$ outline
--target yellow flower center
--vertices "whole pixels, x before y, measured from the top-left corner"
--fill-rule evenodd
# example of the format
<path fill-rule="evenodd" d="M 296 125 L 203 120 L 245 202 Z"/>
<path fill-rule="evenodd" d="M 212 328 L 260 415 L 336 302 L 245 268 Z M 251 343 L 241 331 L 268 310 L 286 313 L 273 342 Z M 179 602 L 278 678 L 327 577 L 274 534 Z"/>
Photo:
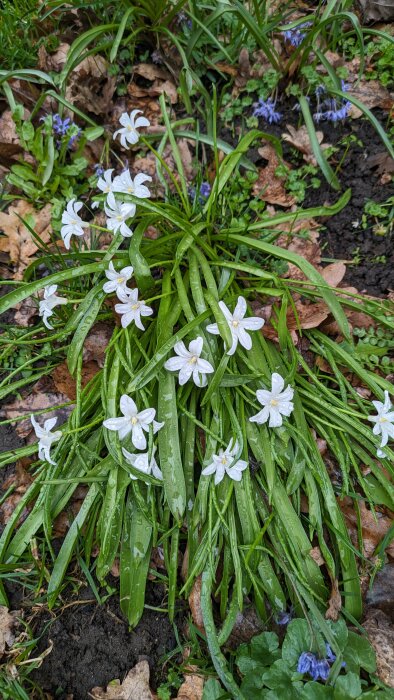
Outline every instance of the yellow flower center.
<path fill-rule="evenodd" d="M 71 224 L 74 225 L 78 224 L 77 223 L 77 220 L 73 219 L 75 220 L 71 220 Z"/>
<path fill-rule="evenodd" d="M 128 132 L 132 132 L 136 130 L 130 125 L 126 125 L 128 126 L 126 128 Z"/>
<path fill-rule="evenodd" d="M 384 416 L 380 416 L 379 418 L 379 422 L 382 423 L 388 422 L 388 419 Z"/>
<path fill-rule="evenodd" d="M 129 186 L 127 191 L 129 192 L 127 193 L 132 193 L 134 192 L 134 188 L 133 186 Z"/>
<path fill-rule="evenodd" d="M 224 455 L 221 460 L 222 465 L 226 465 L 227 463 L 227 459 Z"/>
<path fill-rule="evenodd" d="M 278 405 L 279 402 L 275 399 L 271 399 L 270 401 L 270 405 L 274 407 Z"/>
<path fill-rule="evenodd" d="M 124 278 L 120 276 L 120 277 L 117 278 L 117 282 L 120 284 L 122 284 L 124 282 Z"/>
<path fill-rule="evenodd" d="M 132 425 L 136 425 L 138 422 L 138 418 L 135 416 L 134 415 L 131 419 L 131 421 Z"/>
<path fill-rule="evenodd" d="M 136 302 L 138 303 L 132 305 L 131 308 L 134 311 L 138 309 L 139 309 L 140 305 L 140 302 Z"/>
<path fill-rule="evenodd" d="M 198 358 L 196 357 L 198 356 L 192 356 L 189 360 L 189 364 L 194 364 L 196 363 Z"/>
<path fill-rule="evenodd" d="M 237 328 L 239 325 L 239 321 L 237 320 L 233 320 L 232 322 L 232 326 L 235 328 Z"/>
<path fill-rule="evenodd" d="M 119 214 L 116 218 L 116 220 L 120 222 L 123 221 L 123 217 L 120 215 Z"/>

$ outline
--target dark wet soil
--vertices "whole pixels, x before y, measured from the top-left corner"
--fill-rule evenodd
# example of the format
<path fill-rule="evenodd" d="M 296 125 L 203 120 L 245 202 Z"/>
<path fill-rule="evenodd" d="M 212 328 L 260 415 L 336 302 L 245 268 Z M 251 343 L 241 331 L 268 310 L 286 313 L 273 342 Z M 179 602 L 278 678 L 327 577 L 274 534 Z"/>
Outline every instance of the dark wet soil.
<path fill-rule="evenodd" d="M 52 652 L 46 656 L 40 668 L 31 673 L 31 679 L 43 690 L 58 700 L 66 700 L 71 693 L 73 700 L 86 700 L 92 688 L 99 686 L 106 687 L 109 682 L 117 678 L 122 681 L 132 667 L 143 657 L 150 665 L 152 687 L 157 687 L 165 676 L 163 657 L 177 646 L 173 628 L 166 614 L 147 609 L 136 629 L 130 631 L 119 606 L 119 594 L 117 590 L 104 604 L 98 605 L 92 590 L 87 586 L 77 596 L 70 594 L 64 596 L 64 608 L 50 612 L 45 609 L 37 616 L 33 617 L 31 624 L 34 637 L 40 640 L 34 652 L 36 657 L 53 644 Z M 163 586 L 148 581 L 146 603 L 154 607 L 162 607 L 165 594 Z M 23 589 L 16 585 L 9 594 L 12 609 L 32 604 L 23 597 Z M 111 586 L 117 588 L 117 579 L 111 579 Z M 99 592 L 103 595 L 107 592 L 103 589 Z"/>
<path fill-rule="evenodd" d="M 321 185 L 319 189 L 308 189 L 302 207 L 311 207 L 335 203 L 342 192 L 350 188 L 352 192 L 350 202 L 341 212 L 326 221 L 320 237 L 324 258 L 342 260 L 348 263 L 344 283 L 376 296 L 386 296 L 394 287 L 394 231 L 379 235 L 373 229 L 376 221 L 368 216 L 366 228 L 362 228 L 362 216 L 365 205 L 370 199 L 380 204 L 394 195 L 393 183 L 382 185 L 380 181 L 381 176 L 371 160 L 379 154 L 385 155 L 385 147 L 373 126 L 364 118 L 347 120 L 343 123 L 335 126 L 322 122 L 317 127 L 324 135 L 324 142 L 338 146 L 339 150 L 334 156 L 331 162 L 334 171 L 341 162 L 340 167 L 336 173 L 341 185 L 341 192 L 335 192 L 320 174 Z M 270 125 L 260 119 L 259 127 L 264 131 L 279 137 L 286 131 L 286 123 L 297 127 L 302 125 L 302 119 L 290 106 L 279 105 L 283 118 L 280 124 Z M 372 111 L 385 130 L 387 127 L 387 114 L 378 109 Z M 283 143 L 283 154 L 286 161 L 294 162 L 294 152 L 288 144 Z M 351 144 L 342 164 L 342 158 L 345 152 L 345 145 L 339 143 L 346 138 L 351 139 Z M 252 154 L 251 160 L 257 160 Z"/>

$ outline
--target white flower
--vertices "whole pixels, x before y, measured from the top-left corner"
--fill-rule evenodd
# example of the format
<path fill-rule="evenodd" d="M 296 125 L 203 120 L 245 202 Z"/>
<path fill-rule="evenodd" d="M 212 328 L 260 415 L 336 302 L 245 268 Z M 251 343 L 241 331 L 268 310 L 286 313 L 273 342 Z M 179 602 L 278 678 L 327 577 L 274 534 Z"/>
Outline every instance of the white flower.
<path fill-rule="evenodd" d="M 112 182 L 112 174 L 115 169 L 107 169 L 99 179 L 97 183 L 97 187 L 105 194 L 109 195 L 108 194 L 114 191 L 114 182 Z"/>
<path fill-rule="evenodd" d="M 132 111 L 129 116 L 126 112 L 122 113 L 119 121 L 123 128 L 118 129 L 113 136 L 114 140 L 120 133 L 120 141 L 123 148 L 128 148 L 128 144 L 135 145 L 139 139 L 138 127 L 139 128 L 151 125 L 148 119 L 144 117 L 139 117 L 136 119 L 136 115 L 142 113 L 142 111 L 137 109 Z"/>
<path fill-rule="evenodd" d="M 156 433 L 164 424 L 154 420 L 156 413 L 156 409 L 150 408 L 138 412 L 135 402 L 128 396 L 124 394 L 120 399 L 120 407 L 123 417 L 109 418 L 103 422 L 104 427 L 112 431 L 117 431 L 120 439 L 124 439 L 131 432 L 131 439 L 134 446 L 138 449 L 146 450 L 147 442 L 143 431 L 149 432 L 149 425 L 153 424 L 153 432 Z"/>
<path fill-rule="evenodd" d="M 259 330 L 264 324 L 264 320 L 257 317 L 250 317 L 244 318 L 247 308 L 246 300 L 241 295 L 238 299 L 237 304 L 232 315 L 224 302 L 220 300 L 219 305 L 225 317 L 230 329 L 232 336 L 232 347 L 228 350 L 227 355 L 233 355 L 239 342 L 245 349 L 250 350 L 252 346 L 252 341 L 246 330 Z M 207 332 L 218 335 L 219 331 L 217 324 L 211 324 L 207 326 Z"/>
<path fill-rule="evenodd" d="M 121 448 L 126 461 L 136 469 L 147 475 L 151 475 L 160 480 L 164 479 L 162 473 L 158 466 L 154 455 L 157 448 L 153 449 L 150 461 L 149 460 L 149 452 L 136 454 L 128 452 L 125 448 Z M 130 473 L 130 478 L 137 481 L 137 477 Z"/>
<path fill-rule="evenodd" d="M 206 374 L 214 372 L 213 366 L 207 361 L 200 357 L 203 346 L 203 338 L 199 337 L 189 343 L 189 349 L 186 349 L 185 345 L 182 341 L 175 343 L 174 350 L 178 357 L 173 357 L 166 361 L 164 366 L 167 370 L 174 371 L 179 371 L 179 384 L 184 385 L 193 375 L 193 381 L 198 387 L 202 387 L 206 386 L 207 382 Z"/>
<path fill-rule="evenodd" d="M 388 391 L 386 389 L 384 393 L 385 398 L 384 403 L 380 401 L 372 401 L 373 404 L 377 412 L 376 416 L 368 415 L 368 420 L 374 423 L 373 434 L 382 436 L 382 441 L 380 447 L 386 446 L 389 438 L 394 439 L 394 411 L 392 411 L 392 405 L 390 400 Z M 378 457 L 385 457 L 384 452 L 378 449 Z"/>
<path fill-rule="evenodd" d="M 82 208 L 83 204 L 82 202 L 76 202 L 74 197 L 68 204 L 62 215 L 62 220 L 61 235 L 66 248 L 70 248 L 71 235 L 81 236 L 85 235 L 83 229 L 89 226 L 89 223 L 83 221 L 78 214 L 78 211 Z"/>
<path fill-rule="evenodd" d="M 107 216 L 107 228 L 116 233 L 120 230 L 121 235 L 124 237 L 131 237 L 133 233 L 126 223 L 127 220 L 135 215 L 136 207 L 134 203 L 125 203 L 117 202 L 112 192 L 108 194 L 107 203 L 104 208 Z"/>
<path fill-rule="evenodd" d="M 239 446 L 236 440 L 234 444 L 232 439 L 225 451 L 221 448 L 218 455 L 213 455 L 211 464 L 206 467 L 201 474 L 205 476 L 215 474 L 214 482 L 216 486 L 223 480 L 225 473 L 232 479 L 236 481 L 241 481 L 242 477 L 242 473 L 248 466 L 247 462 L 243 460 L 239 460 L 231 467 L 232 462 L 239 449 Z"/>
<path fill-rule="evenodd" d="M 56 296 L 57 285 L 49 285 L 44 288 L 44 298 L 39 303 L 39 315 L 43 317 L 43 321 L 46 327 L 53 330 L 53 326 L 48 322 L 48 318 L 53 314 L 53 310 L 57 305 L 66 304 L 68 303 L 67 298 Z"/>
<path fill-rule="evenodd" d="M 35 433 L 39 440 L 38 447 L 39 459 L 48 462 L 53 465 L 57 464 L 50 458 L 50 450 L 52 443 L 58 441 L 62 435 L 62 431 L 51 432 L 52 428 L 57 424 L 57 417 L 45 420 L 44 427 L 41 427 L 32 414 L 30 417 Z"/>
<path fill-rule="evenodd" d="M 134 195 L 135 197 L 142 198 L 150 198 L 150 190 L 142 183 L 153 180 L 150 176 L 142 173 L 137 174 L 133 181 L 129 170 L 125 170 L 121 175 L 114 177 L 113 190 L 115 192 Z"/>
<path fill-rule="evenodd" d="M 105 275 L 109 281 L 103 284 L 103 291 L 108 294 L 114 292 L 118 293 L 118 290 L 122 290 L 127 294 L 132 291 L 127 287 L 127 281 L 132 277 L 133 273 L 133 266 L 128 266 L 120 270 L 119 272 L 115 270 L 112 260 L 109 264 L 109 268 L 105 271 Z"/>
<path fill-rule="evenodd" d="M 269 419 L 269 427 L 280 427 L 283 422 L 282 416 L 290 416 L 293 410 L 294 406 L 292 402 L 294 390 L 290 385 L 284 390 L 284 379 L 277 373 L 272 373 L 272 386 L 271 391 L 265 390 L 256 390 L 256 396 L 259 402 L 264 408 L 258 413 L 248 419 L 252 422 L 260 424 L 264 424 Z"/>
<path fill-rule="evenodd" d="M 138 289 L 131 289 L 126 292 L 124 289 L 118 288 L 117 293 L 118 297 L 123 303 L 115 305 L 115 311 L 122 315 L 121 322 L 122 327 L 126 328 L 130 323 L 134 321 L 137 327 L 141 330 L 146 330 L 141 320 L 141 316 L 145 317 L 153 315 L 153 309 L 145 304 L 142 300 L 138 301 Z"/>

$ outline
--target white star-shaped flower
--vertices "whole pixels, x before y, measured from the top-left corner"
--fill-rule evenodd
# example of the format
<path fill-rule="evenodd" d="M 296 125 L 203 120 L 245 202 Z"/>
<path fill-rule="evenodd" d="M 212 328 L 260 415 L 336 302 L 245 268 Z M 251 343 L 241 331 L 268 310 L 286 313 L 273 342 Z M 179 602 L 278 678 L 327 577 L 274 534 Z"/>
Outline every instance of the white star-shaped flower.
<path fill-rule="evenodd" d="M 140 471 L 144 474 L 151 475 L 160 480 L 164 479 L 162 473 L 157 464 L 155 457 L 156 448 L 154 447 L 151 455 L 151 459 L 149 460 L 149 452 L 135 454 L 128 452 L 125 448 L 121 448 L 126 461 L 136 469 Z M 130 478 L 133 480 L 137 480 L 136 476 L 130 473 Z"/>
<path fill-rule="evenodd" d="M 120 134 L 120 141 L 123 148 L 128 148 L 129 144 L 133 145 L 137 143 L 139 139 L 139 134 L 137 129 L 143 127 L 150 126 L 149 120 L 145 117 L 135 117 L 143 111 L 134 109 L 129 116 L 126 111 L 122 114 L 119 120 L 122 127 L 115 132 L 113 136 L 114 140 Z"/>
<path fill-rule="evenodd" d="M 214 372 L 213 366 L 207 361 L 200 357 L 203 346 L 203 338 L 199 337 L 189 343 L 189 350 L 182 341 L 175 343 L 174 350 L 178 357 L 173 357 L 166 361 L 164 366 L 167 370 L 174 371 L 179 371 L 179 384 L 183 385 L 192 377 L 195 384 L 199 387 L 203 387 L 207 385 L 207 379 L 206 374 Z"/>
<path fill-rule="evenodd" d="M 239 450 L 239 446 L 236 440 L 234 444 L 232 439 L 225 450 L 221 448 L 218 455 L 213 455 L 211 464 L 202 470 L 202 475 L 206 476 L 215 474 L 214 482 L 216 486 L 223 480 L 225 473 L 232 479 L 235 481 L 241 481 L 242 477 L 242 473 L 248 466 L 247 462 L 243 460 L 239 460 L 231 467 L 235 456 Z"/>
<path fill-rule="evenodd" d="M 389 395 L 389 393 L 386 389 L 384 393 L 385 398 L 384 402 L 378 401 L 372 401 L 377 413 L 376 417 L 372 415 L 368 416 L 368 420 L 374 423 L 373 435 L 382 435 L 381 448 L 387 445 L 389 438 L 394 440 L 394 411 L 391 410 L 392 406 Z M 378 456 L 383 457 L 385 453 L 378 449 Z"/>
<path fill-rule="evenodd" d="M 103 284 L 103 291 L 108 294 L 114 292 L 118 293 L 119 289 L 123 291 L 127 294 L 132 291 L 127 287 L 127 281 L 132 277 L 133 273 L 133 266 L 128 266 L 120 270 L 121 271 L 116 271 L 112 262 L 112 260 L 109 264 L 109 268 L 105 271 L 105 275 L 109 281 Z"/>
<path fill-rule="evenodd" d="M 264 324 L 264 320 L 258 317 L 250 317 L 244 318 L 247 310 L 246 300 L 240 296 L 232 314 L 223 301 L 219 301 L 219 306 L 223 313 L 229 326 L 232 336 L 232 344 L 230 349 L 228 350 L 227 355 L 233 355 L 239 342 L 245 349 L 250 350 L 252 346 L 252 341 L 246 330 L 252 331 L 259 330 Z M 207 326 L 207 332 L 217 335 L 220 334 L 218 326 L 216 323 Z"/>
<path fill-rule="evenodd" d="M 146 438 L 143 431 L 149 432 L 149 425 L 152 424 L 154 434 L 165 424 L 155 421 L 156 409 L 150 408 L 138 412 L 135 402 L 128 396 L 124 394 L 120 399 L 120 407 L 123 417 L 110 418 L 103 421 L 103 426 L 110 430 L 118 432 L 120 440 L 124 438 L 131 433 L 131 439 L 135 448 L 141 450 L 145 450 L 147 445 Z"/>
<path fill-rule="evenodd" d="M 63 212 L 61 222 L 62 220 L 61 235 L 66 248 L 70 248 L 71 235 L 81 236 L 85 235 L 83 229 L 89 226 L 89 223 L 83 221 L 78 214 L 83 205 L 83 202 L 76 202 L 75 198 L 68 202 L 66 209 Z"/>
<path fill-rule="evenodd" d="M 124 303 L 115 304 L 115 311 L 122 315 L 121 322 L 122 327 L 125 328 L 134 321 L 137 327 L 141 330 L 146 330 L 141 320 L 141 316 L 145 317 L 153 315 L 153 309 L 145 304 L 142 300 L 138 300 L 138 289 L 131 289 L 126 292 L 125 290 L 119 288 L 117 291 L 118 298 Z"/>
<path fill-rule="evenodd" d="M 129 170 L 125 170 L 121 175 L 114 177 L 113 190 L 115 192 L 134 195 L 135 197 L 142 198 L 150 198 L 150 190 L 142 183 L 153 180 L 150 176 L 142 173 L 137 174 L 133 181 Z"/>
<path fill-rule="evenodd" d="M 294 393 L 294 389 L 289 385 L 284 390 L 284 379 L 277 373 L 272 373 L 272 386 L 271 391 L 265 390 L 256 390 L 256 396 L 259 402 L 264 407 L 261 411 L 248 419 L 259 424 L 266 423 L 269 418 L 269 427 L 280 427 L 283 422 L 282 416 L 290 416 L 294 407 L 292 401 Z"/>
<path fill-rule="evenodd" d="M 54 465 L 57 464 L 50 458 L 50 451 L 52 443 L 58 441 L 62 435 L 62 431 L 51 432 L 52 428 L 57 424 L 57 417 L 45 420 L 44 427 L 41 427 L 32 414 L 30 417 L 35 433 L 39 440 L 38 445 L 38 449 L 39 459 Z"/>
<path fill-rule="evenodd" d="M 103 174 L 99 179 L 97 183 L 97 187 L 105 194 L 107 195 L 114 191 L 114 183 L 112 180 L 112 175 L 114 168 L 105 170 Z"/>
<path fill-rule="evenodd" d="M 45 326 L 49 329 L 53 329 L 53 326 L 48 322 L 48 318 L 53 314 L 53 309 L 58 305 L 66 304 L 69 302 L 66 298 L 57 296 L 56 293 L 57 289 L 57 285 L 49 285 L 44 288 L 44 297 L 39 303 L 39 314 L 43 319 Z"/>
<path fill-rule="evenodd" d="M 116 201 L 112 191 L 107 198 L 107 203 L 104 207 L 107 217 L 107 228 L 116 234 L 119 230 L 123 237 L 131 237 L 133 234 L 132 230 L 127 226 L 126 221 L 134 216 L 136 211 L 136 206 L 132 203 L 123 203 Z"/>

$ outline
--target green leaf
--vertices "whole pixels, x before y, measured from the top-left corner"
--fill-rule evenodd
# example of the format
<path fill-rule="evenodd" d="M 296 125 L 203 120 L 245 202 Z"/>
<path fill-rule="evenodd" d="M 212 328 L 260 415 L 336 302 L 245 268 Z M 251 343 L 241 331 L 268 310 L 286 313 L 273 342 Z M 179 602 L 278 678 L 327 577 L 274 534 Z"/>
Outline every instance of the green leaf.
<path fill-rule="evenodd" d="M 344 676 L 339 676 L 335 684 L 333 700 L 349 700 L 353 698 L 357 698 L 361 695 L 362 691 L 361 683 L 359 677 L 354 673 L 351 672 Z"/>
<path fill-rule="evenodd" d="M 347 669 L 351 671 L 359 672 L 359 668 L 361 667 L 370 673 L 375 673 L 376 669 L 376 656 L 373 648 L 367 638 L 350 631 L 348 632 L 348 642 L 344 651 L 344 660 L 347 665 Z"/>
<path fill-rule="evenodd" d="M 305 684 L 302 694 L 302 700 L 324 700 L 329 698 L 332 699 L 334 691 L 332 687 L 324 685 L 314 681 L 312 681 Z"/>
<path fill-rule="evenodd" d="M 104 132 L 104 128 L 100 126 L 96 126 L 94 127 L 90 127 L 85 129 L 84 132 L 84 137 L 90 142 L 95 140 L 101 136 L 102 136 Z"/>
<path fill-rule="evenodd" d="M 273 700 L 279 698 L 286 698 L 286 700 L 298 700 L 302 697 L 301 692 L 303 688 L 303 683 L 298 680 L 293 680 L 294 675 L 290 670 L 288 666 L 282 658 L 273 663 L 269 670 L 265 672 L 262 678 L 263 682 L 271 689 L 275 691 L 275 694 L 268 694 L 267 697 Z M 301 677 L 297 673 L 296 678 Z"/>
<path fill-rule="evenodd" d="M 286 637 L 285 637 L 282 648 L 282 658 L 290 667 L 295 668 L 302 653 L 311 650 L 312 642 L 310 628 L 306 620 L 304 619 L 295 619 L 288 625 Z"/>
<path fill-rule="evenodd" d="M 277 634 L 273 632 L 265 632 L 253 638 L 250 644 L 241 644 L 237 652 L 236 662 L 241 673 L 245 675 L 250 673 L 256 670 L 262 673 L 269 666 L 276 660 L 280 658 L 279 643 Z"/>
<path fill-rule="evenodd" d="M 219 700 L 224 697 L 227 697 L 227 695 L 220 684 L 219 681 L 213 678 L 210 678 L 205 682 L 203 691 L 202 700 Z"/>

